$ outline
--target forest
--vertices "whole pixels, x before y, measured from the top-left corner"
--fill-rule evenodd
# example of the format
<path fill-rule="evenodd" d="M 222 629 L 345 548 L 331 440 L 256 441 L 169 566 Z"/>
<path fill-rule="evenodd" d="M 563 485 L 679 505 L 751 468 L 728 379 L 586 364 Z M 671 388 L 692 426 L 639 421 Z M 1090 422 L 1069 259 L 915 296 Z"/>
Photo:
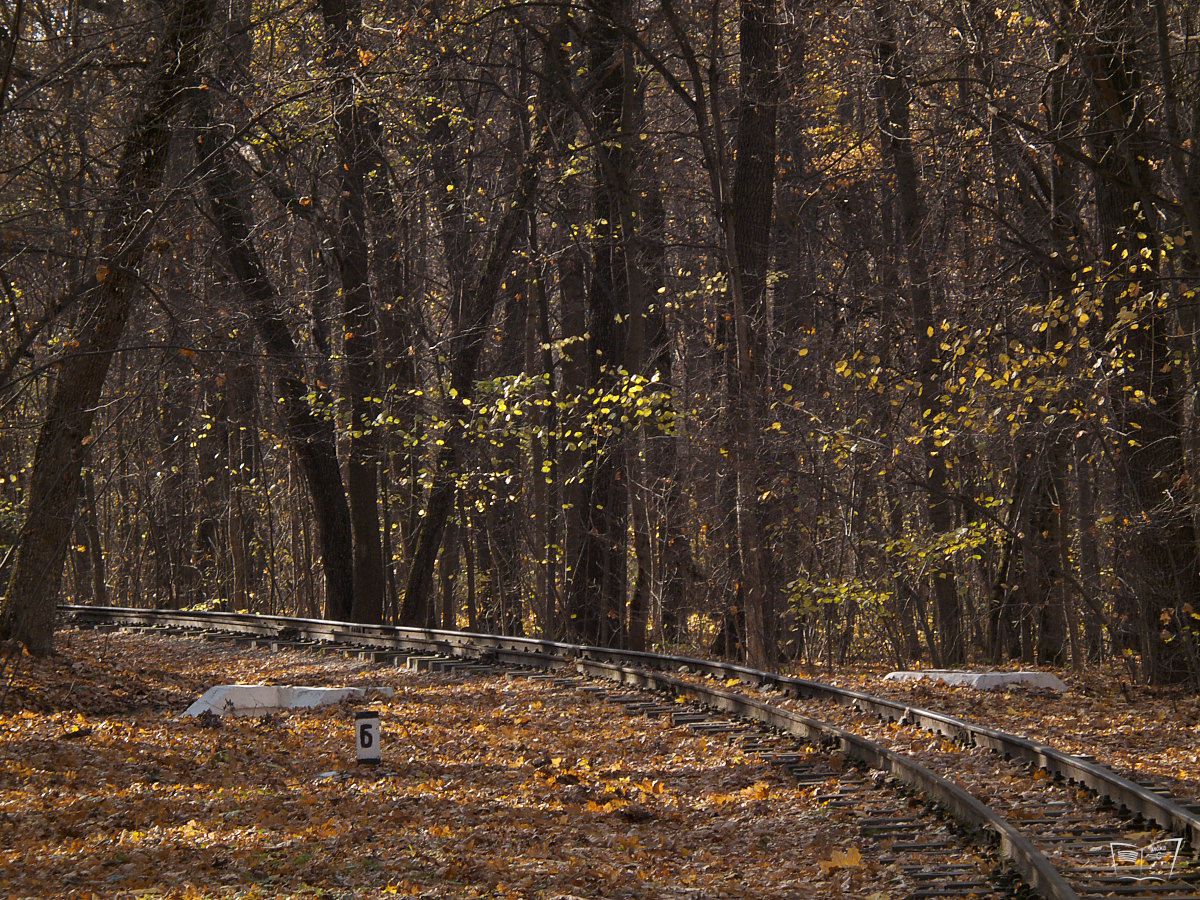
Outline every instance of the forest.
<path fill-rule="evenodd" d="M 1114 661 L 1139 681 L 1200 685 L 1200 302 L 1200 5 L 1184 0 L 327 0 L 4 0 L 0 57 L 0 634 L 38 656 L 53 651 L 57 603 L 235 610 L 527 635 L 630 648 L 684 648 L 764 666 L 863 659 L 948 666 L 977 661 L 1085 666 Z"/>

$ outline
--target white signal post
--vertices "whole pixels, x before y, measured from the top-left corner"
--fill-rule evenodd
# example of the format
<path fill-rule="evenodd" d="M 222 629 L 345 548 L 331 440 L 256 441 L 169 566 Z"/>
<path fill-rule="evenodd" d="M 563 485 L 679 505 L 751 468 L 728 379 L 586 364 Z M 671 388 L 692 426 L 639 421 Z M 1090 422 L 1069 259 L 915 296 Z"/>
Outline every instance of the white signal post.
<path fill-rule="evenodd" d="M 358 763 L 377 764 L 381 761 L 381 748 L 380 717 L 377 711 L 362 711 L 355 714 L 355 737 L 357 759 Z"/>

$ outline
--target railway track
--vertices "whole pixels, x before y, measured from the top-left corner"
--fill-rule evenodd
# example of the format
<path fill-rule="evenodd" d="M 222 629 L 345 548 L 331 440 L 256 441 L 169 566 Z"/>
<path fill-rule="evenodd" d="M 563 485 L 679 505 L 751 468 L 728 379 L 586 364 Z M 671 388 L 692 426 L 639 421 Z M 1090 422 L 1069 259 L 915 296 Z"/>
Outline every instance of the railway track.
<path fill-rule="evenodd" d="M 1026 891 L 1055 900 L 1110 897 L 1200 900 L 1200 873 L 1185 850 L 1174 868 L 1113 865 L 1112 843 L 1149 844 L 1175 836 L 1200 847 L 1200 808 L 1171 798 L 1153 785 L 1133 782 L 1092 760 L 939 713 L 858 692 L 727 663 L 513 637 L 280 617 L 102 607 L 63 607 L 76 624 L 86 627 L 140 628 L 245 640 L 256 646 L 360 653 L 378 662 L 403 661 L 412 668 L 468 674 L 508 666 L 512 671 L 533 670 L 556 687 L 580 689 L 639 714 L 672 716 L 672 721 L 695 730 L 726 735 L 816 787 L 824 801 L 861 809 L 861 833 L 884 843 L 892 863 L 924 885 L 913 897 L 1012 897 Z M 1025 885 L 1021 888 L 998 876 L 994 863 L 970 851 L 985 836 Z M 924 802 L 933 802 L 954 824 L 932 817 Z M 896 785 L 911 798 L 898 810 Z M 854 762 L 859 770 L 839 769 L 840 761 Z"/>

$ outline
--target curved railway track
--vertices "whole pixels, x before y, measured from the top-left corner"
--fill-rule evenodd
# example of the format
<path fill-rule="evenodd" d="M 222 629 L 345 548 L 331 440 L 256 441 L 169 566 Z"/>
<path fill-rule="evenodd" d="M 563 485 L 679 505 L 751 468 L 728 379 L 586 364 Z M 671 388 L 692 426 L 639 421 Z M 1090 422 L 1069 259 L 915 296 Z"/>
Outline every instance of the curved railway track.
<path fill-rule="evenodd" d="M 728 663 L 514 637 L 247 614 L 69 606 L 62 609 L 78 625 L 209 633 L 216 637 L 239 637 L 273 648 L 354 650 L 382 662 L 403 658 L 415 668 L 469 672 L 498 665 L 546 670 L 555 685 L 578 687 L 646 715 L 672 715 L 672 721 L 742 739 L 748 749 L 816 784 L 837 775 L 827 765 L 828 753 L 885 774 L 911 792 L 937 804 L 969 834 L 987 835 L 1035 895 L 1056 900 L 1109 897 L 1200 900 L 1200 874 L 1185 853 L 1170 877 L 1136 878 L 1148 870 L 1111 866 L 1110 842 L 1123 840 L 1135 818 L 1141 843 L 1177 835 L 1200 847 L 1200 810 L 1120 775 L 1091 759 L 1069 755 L 1046 745 L 939 713 L 859 692 Z M 955 838 L 927 840 L 928 816 L 899 815 L 880 802 L 870 778 L 846 774 L 825 800 L 863 808 L 863 834 L 888 836 L 896 864 L 916 872 L 926 886 L 912 896 L 1012 896 L 1012 890 L 978 865 L 954 861 Z M 921 750 L 920 733 L 944 744 L 943 752 Z M 800 756 L 798 741 L 823 749 L 825 757 Z M 727 690 L 738 683 L 758 689 L 752 695 Z M 595 686 L 601 680 L 617 683 L 617 690 Z M 666 694 L 673 704 L 645 698 Z M 722 680 L 720 688 L 696 676 Z M 959 777 L 970 762 L 971 777 Z M 1029 788 L 1013 792 L 1014 782 Z"/>

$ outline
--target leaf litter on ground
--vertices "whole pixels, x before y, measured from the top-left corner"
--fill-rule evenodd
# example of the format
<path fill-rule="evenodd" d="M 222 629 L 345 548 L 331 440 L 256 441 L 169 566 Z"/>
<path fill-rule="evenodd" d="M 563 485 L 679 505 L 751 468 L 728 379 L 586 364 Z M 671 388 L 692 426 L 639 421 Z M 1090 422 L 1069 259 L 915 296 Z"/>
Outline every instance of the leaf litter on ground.
<path fill-rule="evenodd" d="M 623 713 L 573 690 L 519 680 L 430 676 L 307 652 L 266 653 L 192 638 L 66 631 L 57 657 L 23 660 L 9 675 L 6 705 L 0 712 L 0 893 L 22 896 L 164 896 L 674 897 L 902 896 L 914 888 L 898 868 L 880 863 L 881 848 L 859 838 L 853 811 L 816 801 L 818 789 L 802 786 L 722 740 Z M 209 686 L 218 683 L 264 683 L 336 686 L 387 684 L 397 691 L 392 699 L 370 703 L 383 717 L 383 764 L 360 768 L 353 762 L 353 703 L 255 718 L 179 719 L 177 714 Z"/>

